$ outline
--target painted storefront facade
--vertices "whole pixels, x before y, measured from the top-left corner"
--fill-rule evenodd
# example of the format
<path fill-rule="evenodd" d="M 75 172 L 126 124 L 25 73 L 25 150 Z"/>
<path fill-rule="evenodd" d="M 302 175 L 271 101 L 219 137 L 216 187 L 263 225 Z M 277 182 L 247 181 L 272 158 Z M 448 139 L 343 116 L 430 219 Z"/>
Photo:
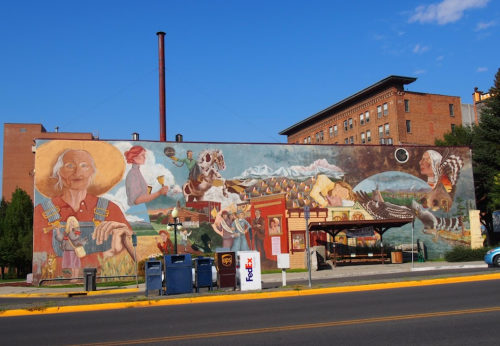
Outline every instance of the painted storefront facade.
<path fill-rule="evenodd" d="M 138 234 L 137 259 L 141 260 L 155 255 L 175 252 L 174 243 L 177 238 L 177 253 L 204 254 L 222 247 L 235 251 L 258 250 L 260 254 L 262 269 L 276 268 L 277 253 L 291 253 L 291 266 L 302 267 L 306 241 L 303 208 L 309 205 L 313 221 L 364 220 L 415 218 L 415 236 L 427 246 L 428 258 L 440 257 L 455 244 L 471 245 L 471 232 L 478 224 L 475 201 L 470 151 L 467 147 L 423 147 L 198 143 L 128 141 L 95 141 L 37 140 L 35 163 L 35 210 L 33 267 L 34 281 L 59 277 L 72 278 L 81 277 L 84 267 L 97 268 L 100 276 L 134 274 L 132 232 Z M 386 231 L 383 241 L 394 245 L 411 243 L 411 225 Z M 172 211 L 175 207 L 179 212 L 178 218 L 184 227 L 175 235 L 167 224 L 173 222 Z M 312 245 L 331 242 L 326 234 L 312 234 Z M 362 241 L 370 244 L 380 239 L 365 237 Z"/>

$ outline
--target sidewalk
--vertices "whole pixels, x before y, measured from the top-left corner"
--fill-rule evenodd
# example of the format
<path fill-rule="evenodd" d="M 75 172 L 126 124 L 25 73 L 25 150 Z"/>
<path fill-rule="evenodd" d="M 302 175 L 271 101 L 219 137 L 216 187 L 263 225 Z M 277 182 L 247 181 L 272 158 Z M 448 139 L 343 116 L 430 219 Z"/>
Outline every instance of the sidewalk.
<path fill-rule="evenodd" d="M 450 263 L 448 262 L 434 262 L 390 264 L 354 265 L 337 266 L 336 268 L 326 269 L 311 272 L 311 278 L 313 282 L 317 279 L 364 276 L 417 271 L 426 271 L 452 269 L 481 268 L 489 267 L 482 261 L 475 262 Z M 28 298 L 35 297 L 65 297 L 83 295 L 106 295 L 119 294 L 133 292 L 144 293 L 145 288 L 145 284 L 140 284 L 138 289 L 135 285 L 123 287 L 123 286 L 100 288 L 96 291 L 86 293 L 82 287 L 65 288 L 32 286 L 28 287 L 4 286 L 0 286 L 0 298 L 24 297 Z M 296 281 L 301 281 L 308 280 L 309 276 L 308 272 L 292 273 L 286 271 L 286 281 L 288 285 Z M 283 273 L 275 273 L 273 274 L 262 274 L 262 281 L 265 283 L 281 283 L 283 279 Z"/>

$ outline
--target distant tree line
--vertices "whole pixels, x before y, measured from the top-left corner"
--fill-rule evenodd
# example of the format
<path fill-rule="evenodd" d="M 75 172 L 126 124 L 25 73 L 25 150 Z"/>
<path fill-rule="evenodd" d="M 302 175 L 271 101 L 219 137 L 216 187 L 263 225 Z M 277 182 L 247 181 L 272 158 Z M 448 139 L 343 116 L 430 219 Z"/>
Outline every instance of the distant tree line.
<path fill-rule="evenodd" d="M 0 261 L 1 279 L 3 280 L 5 276 L 5 268 L 8 268 L 7 276 L 12 277 L 21 277 L 31 272 L 33 247 L 33 215 L 34 209 L 32 199 L 24 190 L 17 188 L 13 194 L 10 202 L 5 201 L 3 197 L 0 203 Z"/>
<path fill-rule="evenodd" d="M 441 146 L 458 146 L 463 145 L 470 146 L 472 150 L 472 158 L 476 203 L 477 207 L 480 211 L 480 219 L 487 231 L 489 245 L 495 245 L 500 239 L 497 238 L 493 228 L 493 212 L 500 209 L 500 68 L 496 73 L 493 85 L 489 90 L 490 97 L 484 100 L 484 106 L 480 111 L 480 120 L 478 125 L 473 124 L 470 126 L 457 126 L 453 131 L 449 132 L 444 135 L 444 140 L 436 140 L 435 144 Z"/>

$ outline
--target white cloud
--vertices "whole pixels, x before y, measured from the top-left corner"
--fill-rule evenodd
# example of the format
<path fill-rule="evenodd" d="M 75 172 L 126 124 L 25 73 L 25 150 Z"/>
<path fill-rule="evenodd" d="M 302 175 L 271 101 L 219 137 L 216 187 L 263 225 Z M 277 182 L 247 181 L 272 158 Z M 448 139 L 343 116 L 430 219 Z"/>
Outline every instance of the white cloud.
<path fill-rule="evenodd" d="M 378 34 L 372 34 L 373 39 L 376 40 L 383 40 L 386 38 L 382 35 Z"/>
<path fill-rule="evenodd" d="M 488 70 L 488 68 L 484 67 L 478 67 L 476 70 L 476 72 L 480 73 L 483 72 L 487 72 Z"/>
<path fill-rule="evenodd" d="M 427 73 L 427 71 L 423 69 L 419 69 L 421 70 L 416 70 L 414 73 L 414 74 L 419 75 L 419 74 L 423 74 Z"/>
<path fill-rule="evenodd" d="M 476 27 L 475 31 L 485 30 L 486 29 L 493 26 L 496 26 L 496 21 L 491 21 L 487 23 L 483 22 L 479 22 Z"/>
<path fill-rule="evenodd" d="M 416 22 L 425 23 L 435 23 L 442 25 L 455 22 L 462 18 L 466 10 L 485 7 L 490 0 L 444 0 L 442 2 L 425 6 L 420 6 L 415 9 L 408 21 L 410 23 Z"/>
<path fill-rule="evenodd" d="M 415 53 L 416 53 L 420 54 L 425 52 L 429 50 L 429 47 L 427 46 L 422 46 L 419 44 L 417 44 L 413 49 L 412 51 Z"/>
<path fill-rule="evenodd" d="M 440 56 L 435 59 L 438 61 L 442 61 L 444 58 L 444 56 Z"/>

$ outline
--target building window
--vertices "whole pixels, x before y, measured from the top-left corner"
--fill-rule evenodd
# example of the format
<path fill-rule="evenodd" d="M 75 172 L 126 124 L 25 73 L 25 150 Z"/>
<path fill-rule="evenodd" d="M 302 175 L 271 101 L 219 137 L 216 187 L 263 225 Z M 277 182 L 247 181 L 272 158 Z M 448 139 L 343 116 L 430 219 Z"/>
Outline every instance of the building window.
<path fill-rule="evenodd" d="M 338 134 L 338 130 L 337 125 L 334 125 L 334 135 L 337 136 Z"/>
<path fill-rule="evenodd" d="M 405 112 L 410 112 L 409 104 L 409 100 L 405 99 L 404 102 Z"/>
<path fill-rule="evenodd" d="M 302 143 L 306 144 L 307 142 L 307 138 L 304 138 L 304 142 Z"/>
<path fill-rule="evenodd" d="M 407 133 L 411 133 L 411 122 L 410 120 L 406 120 L 406 131 Z"/>
<path fill-rule="evenodd" d="M 389 104 L 385 103 L 383 105 L 384 116 L 387 116 L 388 114 L 388 105 Z"/>
<path fill-rule="evenodd" d="M 385 144 L 385 139 L 384 138 L 380 138 L 379 141 L 380 144 Z"/>
<path fill-rule="evenodd" d="M 359 116 L 360 125 L 363 125 L 364 123 L 364 115 L 362 112 Z"/>
<path fill-rule="evenodd" d="M 320 138 L 319 133 L 316 133 L 316 143 L 319 143 L 320 142 Z"/>
<path fill-rule="evenodd" d="M 344 131 L 347 131 L 348 129 L 348 123 L 346 119 L 343 124 L 344 124 Z"/>
<path fill-rule="evenodd" d="M 369 123 L 369 118 L 370 120 L 369 115 L 369 111 L 366 111 L 365 114 L 365 119 L 366 123 Z"/>
<path fill-rule="evenodd" d="M 389 124 L 387 124 L 389 123 L 385 124 L 385 134 L 387 137 L 390 133 L 389 128 Z"/>
<path fill-rule="evenodd" d="M 324 140 L 324 136 L 323 131 L 320 131 L 320 141 L 323 141 Z"/>
<path fill-rule="evenodd" d="M 329 136 L 330 138 L 333 137 L 333 128 L 331 125 L 329 128 Z"/>
<path fill-rule="evenodd" d="M 20 133 L 26 133 L 26 128 L 20 128 Z"/>
<path fill-rule="evenodd" d="M 308 141 L 309 145 L 311 143 L 311 139 L 309 135 L 308 137 Z"/>
<path fill-rule="evenodd" d="M 365 144 L 366 139 L 365 138 L 365 133 L 363 133 L 365 132 L 361 133 L 361 143 L 364 144 Z"/>
<path fill-rule="evenodd" d="M 345 138 L 345 144 L 349 144 L 348 139 L 349 138 Z"/>
<path fill-rule="evenodd" d="M 349 139 L 350 143 L 350 144 L 354 144 L 354 139 L 352 135 Z"/>
<path fill-rule="evenodd" d="M 349 118 L 349 129 L 352 129 L 353 127 L 353 123 L 352 118 Z"/>
<path fill-rule="evenodd" d="M 451 124 L 451 132 L 455 132 L 455 127 L 456 129 L 455 125 L 456 124 Z"/>
<path fill-rule="evenodd" d="M 378 128 L 379 132 L 378 130 L 379 134 L 379 137 L 383 137 L 384 136 L 383 131 L 383 127 L 381 124 Z"/>
<path fill-rule="evenodd" d="M 382 116 L 382 108 L 381 106 L 377 106 L 377 114 L 378 118 L 381 118 Z"/>
<path fill-rule="evenodd" d="M 449 108 L 450 116 L 454 117 L 454 106 L 453 104 L 449 104 Z"/>
<path fill-rule="evenodd" d="M 393 143 L 392 138 L 387 138 L 386 143 L 388 145 L 392 145 Z"/>
<path fill-rule="evenodd" d="M 367 142 L 371 142 L 371 131 L 369 130 L 366 132 Z"/>

